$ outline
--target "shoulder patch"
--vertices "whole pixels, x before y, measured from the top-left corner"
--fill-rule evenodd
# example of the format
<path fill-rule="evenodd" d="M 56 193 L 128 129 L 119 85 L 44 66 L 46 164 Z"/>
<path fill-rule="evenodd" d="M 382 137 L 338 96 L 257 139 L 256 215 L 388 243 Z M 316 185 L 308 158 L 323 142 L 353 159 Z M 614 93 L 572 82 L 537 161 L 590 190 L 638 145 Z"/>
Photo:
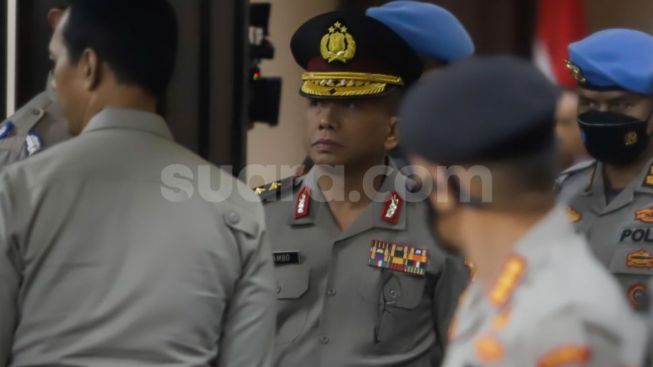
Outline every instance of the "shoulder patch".
<path fill-rule="evenodd" d="M 285 193 L 291 192 L 301 184 L 301 178 L 291 176 L 286 178 L 279 181 L 275 181 L 271 183 L 255 188 L 254 190 L 259 197 L 263 203 L 266 203 L 279 200 Z"/>
<path fill-rule="evenodd" d="M 9 120 L 7 120 L 0 128 L 0 140 L 7 138 L 12 132 L 15 128 L 15 126 L 13 122 Z"/>
<path fill-rule="evenodd" d="M 29 157 L 39 152 L 43 149 L 43 141 L 41 137 L 34 131 L 30 131 L 26 138 L 25 145 L 26 156 Z"/>

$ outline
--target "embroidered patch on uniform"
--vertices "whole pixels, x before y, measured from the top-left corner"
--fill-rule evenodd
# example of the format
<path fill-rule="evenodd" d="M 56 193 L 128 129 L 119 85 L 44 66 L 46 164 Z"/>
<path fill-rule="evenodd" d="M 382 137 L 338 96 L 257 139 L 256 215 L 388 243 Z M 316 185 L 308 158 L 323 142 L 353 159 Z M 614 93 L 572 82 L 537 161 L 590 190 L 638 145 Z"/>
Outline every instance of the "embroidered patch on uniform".
<path fill-rule="evenodd" d="M 299 219 L 305 217 L 309 215 L 310 205 L 310 194 L 311 190 L 307 187 L 303 187 L 298 194 L 296 203 L 295 208 L 294 218 Z"/>
<path fill-rule="evenodd" d="M 629 287 L 627 294 L 628 299 L 633 309 L 637 310 L 641 310 L 645 303 L 643 302 L 647 295 L 647 289 L 648 289 L 646 285 L 642 283 L 637 283 Z"/>
<path fill-rule="evenodd" d="M 14 130 L 15 126 L 12 121 L 6 121 L 0 128 L 0 140 L 3 139 L 7 138 L 11 133 Z"/>
<path fill-rule="evenodd" d="M 567 206 L 566 212 L 569 220 L 573 223 L 578 223 L 582 218 L 582 214 L 579 212 L 574 208 L 570 206 L 568 208 Z"/>
<path fill-rule="evenodd" d="M 401 213 L 401 208 L 403 201 L 402 197 L 396 192 L 392 192 L 394 193 L 389 194 L 386 200 L 384 208 L 382 214 L 382 220 L 395 225 L 397 224 Z"/>
<path fill-rule="evenodd" d="M 505 264 L 501 273 L 497 279 L 494 287 L 490 292 L 489 297 L 492 303 L 499 307 L 504 306 L 509 300 L 524 274 L 526 269 L 526 262 L 520 255 L 512 255 Z"/>
<path fill-rule="evenodd" d="M 639 250 L 628 253 L 626 261 L 626 265 L 630 268 L 636 268 L 653 269 L 653 254 L 649 252 L 644 249 Z"/>
<path fill-rule="evenodd" d="M 649 170 L 648 174 L 645 178 L 643 185 L 643 186 L 651 188 L 653 188 L 653 166 L 652 164 L 649 168 Z"/>
<path fill-rule="evenodd" d="M 584 345 L 570 345 L 557 348 L 546 354 L 540 359 L 537 365 L 539 367 L 561 367 L 563 366 L 585 364 L 590 360 L 591 353 L 589 348 Z"/>
<path fill-rule="evenodd" d="M 274 265 L 281 265 L 300 264 L 300 255 L 299 251 L 281 251 L 277 252 L 273 252 Z"/>
<path fill-rule="evenodd" d="M 635 217 L 635 218 L 641 222 L 646 223 L 653 223 L 653 208 L 646 208 L 648 209 L 643 209 L 636 212 Z"/>
<path fill-rule="evenodd" d="M 490 336 L 485 336 L 478 339 L 475 344 L 475 348 L 478 359 L 483 363 L 489 364 L 494 363 L 502 359 L 505 353 L 503 345 L 495 338 Z"/>
<path fill-rule="evenodd" d="M 25 148 L 26 150 L 26 155 L 29 157 L 37 153 L 43 149 L 43 142 L 40 136 L 36 133 L 32 131 L 27 135 Z"/>
<path fill-rule="evenodd" d="M 370 257 L 368 262 L 370 266 L 397 271 L 420 276 L 424 276 L 426 267 L 428 263 L 428 252 L 427 250 L 406 245 L 392 243 L 385 241 L 373 240 L 370 250 Z"/>

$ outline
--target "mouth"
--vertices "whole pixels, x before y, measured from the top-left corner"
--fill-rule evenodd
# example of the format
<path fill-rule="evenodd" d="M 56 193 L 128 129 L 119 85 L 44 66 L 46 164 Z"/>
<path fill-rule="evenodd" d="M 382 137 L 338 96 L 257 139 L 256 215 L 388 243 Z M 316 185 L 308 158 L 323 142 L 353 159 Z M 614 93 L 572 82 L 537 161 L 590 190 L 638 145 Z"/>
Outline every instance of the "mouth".
<path fill-rule="evenodd" d="M 319 150 L 332 150 L 334 149 L 343 147 L 343 145 L 333 140 L 329 139 L 319 139 L 312 144 L 312 147 L 316 148 Z"/>

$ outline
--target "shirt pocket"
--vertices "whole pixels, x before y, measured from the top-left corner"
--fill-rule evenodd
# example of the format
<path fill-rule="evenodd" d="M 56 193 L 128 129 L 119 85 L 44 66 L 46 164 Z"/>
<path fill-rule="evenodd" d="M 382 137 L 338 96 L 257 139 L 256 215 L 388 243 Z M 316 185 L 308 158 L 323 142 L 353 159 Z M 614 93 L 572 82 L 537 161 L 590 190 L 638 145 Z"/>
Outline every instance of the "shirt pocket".
<path fill-rule="evenodd" d="M 297 265 L 283 265 L 275 267 L 275 274 L 277 285 L 278 314 L 277 317 L 277 331 L 276 344 L 286 344 L 294 342 L 300 335 L 304 329 L 307 320 L 308 310 L 308 306 L 305 299 L 306 294 L 309 290 L 310 278 L 310 268 L 304 264 Z"/>
<path fill-rule="evenodd" d="M 640 311 L 644 311 L 648 310 L 650 303 L 650 298 L 647 285 L 653 274 L 653 246 L 642 244 L 637 245 L 619 245 L 614 252 L 609 264 L 609 271 L 614 274 L 621 285 L 629 302 L 634 309 Z"/>

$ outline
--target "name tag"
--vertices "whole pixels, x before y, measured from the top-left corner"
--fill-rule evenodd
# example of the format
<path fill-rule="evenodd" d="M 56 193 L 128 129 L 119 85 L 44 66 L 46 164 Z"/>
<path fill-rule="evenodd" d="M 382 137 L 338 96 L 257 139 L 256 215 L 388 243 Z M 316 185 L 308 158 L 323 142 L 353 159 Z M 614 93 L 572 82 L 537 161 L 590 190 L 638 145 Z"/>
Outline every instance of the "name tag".
<path fill-rule="evenodd" d="M 274 252 L 273 255 L 275 265 L 281 265 L 300 264 L 300 255 L 299 251 L 285 251 L 281 252 Z"/>

